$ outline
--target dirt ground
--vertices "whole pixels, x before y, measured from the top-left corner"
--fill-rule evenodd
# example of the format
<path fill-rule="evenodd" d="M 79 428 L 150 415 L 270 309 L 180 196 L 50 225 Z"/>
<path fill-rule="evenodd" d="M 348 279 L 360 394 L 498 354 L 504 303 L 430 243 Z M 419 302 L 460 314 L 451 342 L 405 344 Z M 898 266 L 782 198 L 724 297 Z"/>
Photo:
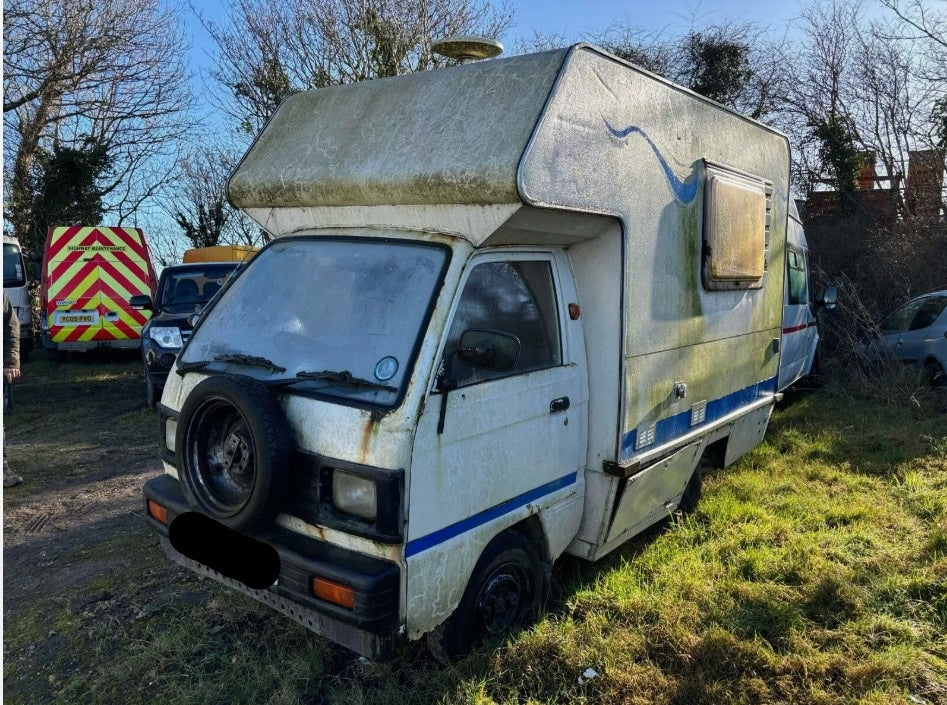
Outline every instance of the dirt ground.
<path fill-rule="evenodd" d="M 63 621 L 75 617 L 107 622 L 129 618 L 128 613 L 154 603 L 153 586 L 143 581 L 135 592 L 121 594 L 112 587 L 117 576 L 140 571 L 143 558 L 158 565 L 165 575 L 177 570 L 159 562 L 154 539 L 144 525 L 141 492 L 145 481 L 159 472 L 156 415 L 145 407 L 140 361 L 130 356 L 79 357 L 60 364 L 39 356 L 23 366 L 23 376 L 14 386 L 13 411 L 4 416 L 5 452 L 12 468 L 25 478 L 21 485 L 3 490 L 3 594 L 5 678 L 4 696 L 12 701 L 41 702 L 52 699 L 59 679 L 52 667 L 70 659 L 73 645 L 60 633 Z"/>

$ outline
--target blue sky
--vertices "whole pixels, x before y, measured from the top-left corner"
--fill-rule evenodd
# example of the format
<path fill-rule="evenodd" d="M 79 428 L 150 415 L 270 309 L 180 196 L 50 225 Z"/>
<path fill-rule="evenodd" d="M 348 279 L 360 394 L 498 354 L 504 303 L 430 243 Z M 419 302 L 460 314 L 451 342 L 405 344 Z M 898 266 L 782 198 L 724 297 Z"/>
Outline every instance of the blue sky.
<path fill-rule="evenodd" d="M 790 29 L 792 21 L 800 12 L 801 4 L 800 0 L 706 0 L 702 2 L 679 0 L 521 0 L 512 3 L 515 10 L 515 26 L 503 39 L 508 48 L 514 47 L 518 39 L 529 39 L 534 32 L 563 34 L 569 40 L 577 40 L 606 27 L 621 15 L 630 18 L 634 24 L 650 30 L 668 29 L 671 33 L 690 27 L 692 17 L 700 24 L 737 20 L 755 22 L 765 27 Z M 209 52 L 213 49 L 211 41 L 193 13 L 188 12 L 193 41 L 191 64 L 197 70 L 210 64 Z M 221 20 L 225 17 L 228 4 L 225 0 L 192 0 L 192 6 L 209 18 Z"/>
<path fill-rule="evenodd" d="M 584 2 L 580 0 L 524 0 L 515 3 L 517 25 L 513 35 L 530 36 L 533 29 L 544 32 L 555 31 L 579 35 L 604 28 L 614 19 L 624 15 L 636 24 L 648 29 L 685 28 L 691 24 L 691 17 L 696 17 L 700 25 L 726 20 L 748 20 L 767 25 L 782 26 L 799 13 L 800 4 L 793 0 L 722 0 L 698 2 L 685 2 L 681 0 L 655 0 L 631 2 L 627 0 L 597 0 Z"/>

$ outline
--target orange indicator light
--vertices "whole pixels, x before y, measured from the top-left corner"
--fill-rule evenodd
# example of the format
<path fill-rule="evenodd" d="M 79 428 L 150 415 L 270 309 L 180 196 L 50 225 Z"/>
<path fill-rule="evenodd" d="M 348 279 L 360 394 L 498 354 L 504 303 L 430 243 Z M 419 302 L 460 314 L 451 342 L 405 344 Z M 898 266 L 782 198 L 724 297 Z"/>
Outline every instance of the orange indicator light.
<path fill-rule="evenodd" d="M 312 587 L 314 595 L 321 599 L 341 606 L 349 609 L 353 609 L 355 600 L 354 595 L 354 591 L 352 587 L 334 582 L 317 576 L 312 577 Z"/>
<path fill-rule="evenodd" d="M 149 499 L 147 504 L 148 508 L 148 512 L 151 517 L 162 524 L 166 525 L 168 520 L 167 509 L 154 501 Z"/>

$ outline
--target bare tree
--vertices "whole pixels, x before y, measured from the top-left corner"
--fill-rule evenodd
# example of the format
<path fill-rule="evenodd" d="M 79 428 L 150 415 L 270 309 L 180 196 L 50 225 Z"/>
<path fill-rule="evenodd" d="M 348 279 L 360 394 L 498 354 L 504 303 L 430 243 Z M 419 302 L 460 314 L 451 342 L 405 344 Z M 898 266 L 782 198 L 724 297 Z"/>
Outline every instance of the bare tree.
<path fill-rule="evenodd" d="M 232 150 L 220 145 L 203 144 L 196 147 L 179 162 L 174 181 L 174 195 L 170 201 L 170 214 L 181 229 L 183 236 L 192 247 L 204 247 L 222 244 L 260 245 L 266 238 L 266 234 L 243 213 L 232 208 L 227 200 L 226 188 L 229 177 L 237 162 Z"/>
<path fill-rule="evenodd" d="M 184 61 L 186 47 L 180 13 L 155 0 L 11 0 L 4 5 L 4 66 L 3 87 L 5 185 L 9 194 L 5 216 L 15 231 L 34 252 L 40 244 L 27 241 L 30 194 L 39 149 L 54 144 L 80 144 L 89 139 L 106 147 L 111 170 L 100 186 L 107 214 L 120 224 L 131 215 L 170 177 L 176 144 L 190 126 L 185 118 L 190 100 Z"/>
<path fill-rule="evenodd" d="M 704 25 L 693 24 L 689 30 L 676 34 L 667 29 L 649 30 L 636 25 L 632 16 L 621 16 L 600 32 L 591 35 L 588 39 L 623 59 L 683 85 L 756 119 L 766 118 L 778 110 L 789 80 L 785 59 L 788 45 L 785 38 L 751 23 L 738 22 Z M 561 34 L 548 35 L 535 32 L 531 39 L 518 45 L 518 51 L 536 51 L 565 45 L 570 42 Z"/>
<path fill-rule="evenodd" d="M 892 20 L 866 21 L 862 3 L 824 0 L 806 7 L 800 24 L 804 38 L 798 43 L 793 70 L 797 77 L 787 94 L 782 126 L 794 139 L 795 172 L 802 187 L 811 174 L 817 178 L 833 171 L 826 161 L 826 136 L 832 132 L 827 127 L 834 125 L 845 134 L 852 148 L 864 154 L 873 154 L 880 174 L 888 186 L 897 187 L 902 176 L 906 173 L 909 151 L 933 149 L 938 139 L 935 121 L 938 102 L 945 97 L 944 83 L 928 79 L 939 70 L 937 53 L 922 50 L 920 43 L 939 45 L 924 34 L 919 36 L 897 16 Z M 906 216 L 903 194 L 898 188 L 890 188 L 890 194 L 901 216 Z M 857 164 L 846 178 L 854 183 Z M 923 16 L 935 28 L 934 18 L 928 14 Z M 833 180 L 838 181 L 840 174 L 832 174 Z M 895 0 L 888 0 L 892 6 L 899 6 Z M 840 189 L 849 185 L 836 183 Z"/>
<path fill-rule="evenodd" d="M 482 34 L 498 37 L 512 24 L 512 10 L 505 6 L 495 7 L 487 0 L 295 0 L 273 3 L 268 0 L 235 0 L 226 23 L 203 22 L 217 45 L 217 63 L 210 75 L 218 87 L 218 106 L 234 119 L 244 132 L 256 135 L 282 99 L 292 90 L 311 89 L 428 69 L 445 65 L 447 61 L 431 52 L 431 41 L 452 34 Z"/>
<path fill-rule="evenodd" d="M 902 28 L 906 29 L 906 33 L 899 33 L 900 38 L 927 40 L 931 42 L 943 52 L 947 52 L 947 4 L 941 0 L 939 10 L 921 0 L 881 0 L 881 4 L 887 8 L 897 17 Z"/>

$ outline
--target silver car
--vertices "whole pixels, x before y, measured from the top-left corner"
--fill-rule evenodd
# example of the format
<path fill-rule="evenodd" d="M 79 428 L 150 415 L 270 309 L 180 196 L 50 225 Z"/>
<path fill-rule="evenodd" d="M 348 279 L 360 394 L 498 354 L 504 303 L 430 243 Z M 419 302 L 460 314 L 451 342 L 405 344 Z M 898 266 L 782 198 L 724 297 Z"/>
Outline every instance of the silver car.
<path fill-rule="evenodd" d="M 897 358 L 922 370 L 930 383 L 936 386 L 947 386 L 947 299 L 947 290 L 940 290 L 916 297 L 894 311 L 880 324 L 880 337 L 877 341 L 878 352 L 883 356 Z"/>

